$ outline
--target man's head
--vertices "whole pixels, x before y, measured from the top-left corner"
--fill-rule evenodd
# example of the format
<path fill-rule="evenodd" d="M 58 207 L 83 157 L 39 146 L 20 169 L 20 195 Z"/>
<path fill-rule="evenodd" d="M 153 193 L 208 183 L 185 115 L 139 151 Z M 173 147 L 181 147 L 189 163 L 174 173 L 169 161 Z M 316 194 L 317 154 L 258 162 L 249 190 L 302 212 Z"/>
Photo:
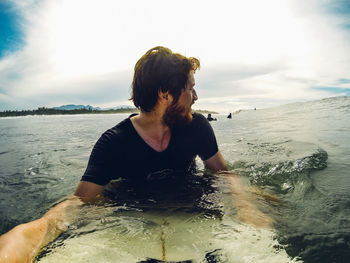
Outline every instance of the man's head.
<path fill-rule="evenodd" d="M 194 72 L 200 67 L 200 63 L 197 58 L 187 57 L 177 53 L 173 53 L 170 49 L 159 46 L 151 49 L 144 54 L 137 62 L 134 69 L 134 76 L 132 86 L 132 92 L 131 99 L 134 103 L 135 106 L 144 112 L 148 112 L 152 111 L 157 103 L 160 91 L 164 93 L 168 92 L 173 97 L 173 105 L 176 105 L 183 91 L 185 91 L 188 85 L 189 78 L 193 78 Z"/>
<path fill-rule="evenodd" d="M 196 92 L 194 88 L 195 84 L 194 72 L 192 69 L 188 75 L 188 79 L 185 86 L 177 100 L 172 102 L 166 109 L 165 113 L 163 116 L 163 121 L 167 126 L 171 126 L 175 124 L 186 124 L 192 122 L 192 116 L 191 107 L 194 102 L 198 99 Z"/>

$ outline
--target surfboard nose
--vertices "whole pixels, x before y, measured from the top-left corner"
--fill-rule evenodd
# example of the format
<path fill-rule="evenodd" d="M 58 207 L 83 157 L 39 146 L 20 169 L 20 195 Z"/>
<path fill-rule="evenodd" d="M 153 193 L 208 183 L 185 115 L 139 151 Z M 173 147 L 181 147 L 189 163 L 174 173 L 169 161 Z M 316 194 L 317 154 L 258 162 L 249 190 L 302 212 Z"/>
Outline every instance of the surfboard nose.
<path fill-rule="evenodd" d="M 156 259 L 150 258 L 148 258 L 144 261 L 140 261 L 136 263 L 193 263 L 193 261 L 192 260 L 178 261 L 164 261 Z"/>
<path fill-rule="evenodd" d="M 207 253 L 206 252 L 205 259 L 202 261 L 200 262 L 204 263 L 213 263 L 224 262 L 220 259 L 222 259 L 221 254 L 221 249 L 216 249 L 212 251 Z M 138 263 L 193 263 L 193 260 L 175 261 L 165 261 L 152 258 L 147 258 L 146 260 L 137 262 Z"/>

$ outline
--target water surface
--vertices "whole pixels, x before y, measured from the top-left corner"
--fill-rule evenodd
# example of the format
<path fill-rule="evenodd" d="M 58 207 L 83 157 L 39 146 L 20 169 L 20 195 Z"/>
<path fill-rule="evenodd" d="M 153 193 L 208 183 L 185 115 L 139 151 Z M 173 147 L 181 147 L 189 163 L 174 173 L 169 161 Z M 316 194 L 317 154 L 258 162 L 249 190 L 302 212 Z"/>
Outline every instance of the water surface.
<path fill-rule="evenodd" d="M 350 256 L 350 195 L 348 190 L 350 185 L 350 101 L 349 97 L 338 97 L 310 102 L 291 104 L 269 109 L 241 111 L 230 119 L 224 115 L 214 116 L 219 120 L 210 123 L 215 131 L 219 146 L 232 171 L 245 177 L 250 183 L 274 194 L 283 201 L 279 204 L 261 202 L 260 207 L 278 220 L 274 231 L 261 230 L 242 224 L 235 218 L 236 212 L 224 181 L 216 180 L 215 185 L 220 191 L 208 193 L 207 198 L 222 206 L 223 217 L 201 213 L 191 213 L 182 209 L 165 209 L 141 211 L 123 206 L 85 207 L 84 217 L 71 226 L 69 230 L 48 247 L 38 260 L 44 262 L 136 262 L 151 257 L 162 259 L 165 247 L 167 260 L 185 260 L 190 259 L 194 262 L 288 262 L 292 261 L 317 262 L 346 262 Z M 53 205 L 73 192 L 84 171 L 93 145 L 103 132 L 125 118 L 126 114 L 105 115 L 33 116 L 0 119 L 0 233 L 4 233 L 17 224 L 38 218 Z M 198 161 L 199 171 L 198 176 L 203 175 L 203 165 Z"/>

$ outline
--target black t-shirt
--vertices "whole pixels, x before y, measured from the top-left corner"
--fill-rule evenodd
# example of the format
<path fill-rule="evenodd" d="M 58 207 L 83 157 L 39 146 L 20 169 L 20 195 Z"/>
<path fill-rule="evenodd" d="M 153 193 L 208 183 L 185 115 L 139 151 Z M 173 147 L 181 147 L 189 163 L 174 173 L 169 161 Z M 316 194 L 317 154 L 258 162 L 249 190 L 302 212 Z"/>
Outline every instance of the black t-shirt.
<path fill-rule="evenodd" d="M 141 184 L 146 181 L 150 181 L 154 177 L 164 174 L 164 171 L 170 171 L 175 175 L 186 174 L 195 164 L 195 158 L 198 154 L 202 160 L 207 160 L 219 151 L 213 130 L 211 126 L 204 116 L 200 114 L 193 114 L 193 118 L 192 122 L 186 125 L 175 125 L 171 130 L 171 138 L 168 146 L 163 152 L 158 152 L 149 146 L 139 135 L 134 128 L 130 119 L 132 115 L 104 133 L 96 143 L 91 153 L 87 168 L 81 180 L 87 181 L 101 185 L 107 185 L 112 179 L 122 178 L 137 184 Z"/>

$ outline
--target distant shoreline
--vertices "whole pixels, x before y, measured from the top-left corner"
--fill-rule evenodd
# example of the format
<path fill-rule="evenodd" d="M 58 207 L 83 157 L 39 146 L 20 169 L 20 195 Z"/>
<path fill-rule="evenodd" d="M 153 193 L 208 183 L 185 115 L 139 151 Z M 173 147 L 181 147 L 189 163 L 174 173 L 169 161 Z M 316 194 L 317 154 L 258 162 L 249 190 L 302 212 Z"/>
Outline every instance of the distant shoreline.
<path fill-rule="evenodd" d="M 66 115 L 87 114 L 103 114 L 126 113 L 136 113 L 140 111 L 136 108 L 124 108 L 104 110 L 83 109 L 61 110 L 50 108 L 49 108 L 42 107 L 35 110 L 25 110 L 17 111 L 19 110 L 10 111 L 6 111 L 0 112 L 0 117 L 12 117 L 33 115 Z M 217 112 L 205 110 L 195 110 L 193 111 L 199 113 L 204 114 L 218 114 Z"/>
<path fill-rule="evenodd" d="M 0 117 L 14 117 L 18 116 L 39 115 L 66 115 L 87 114 L 103 114 L 124 113 L 132 113 L 137 112 L 139 111 L 135 108 L 124 108 L 114 109 L 104 110 L 82 109 L 62 110 L 50 108 L 41 107 L 35 110 L 25 110 L 17 111 L 19 110 L 10 111 L 6 111 L 0 112 Z"/>

